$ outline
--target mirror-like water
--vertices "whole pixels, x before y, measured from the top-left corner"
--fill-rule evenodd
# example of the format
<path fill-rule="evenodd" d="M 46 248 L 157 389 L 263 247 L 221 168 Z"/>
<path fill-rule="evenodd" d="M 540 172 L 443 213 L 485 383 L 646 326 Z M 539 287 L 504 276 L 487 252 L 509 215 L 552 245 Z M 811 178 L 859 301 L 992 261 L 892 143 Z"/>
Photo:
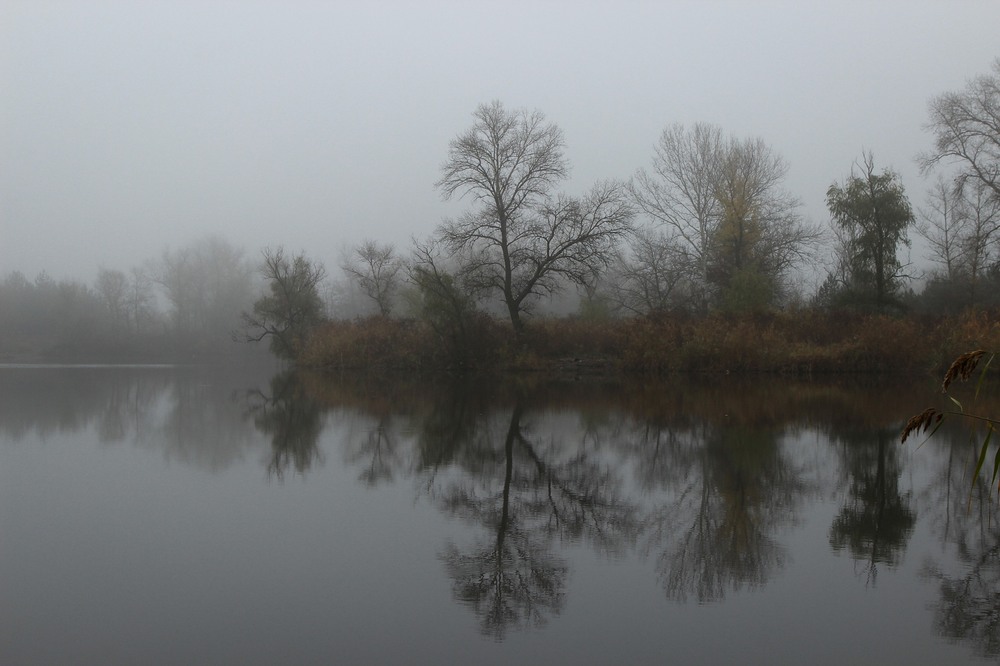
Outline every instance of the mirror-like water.
<path fill-rule="evenodd" d="M 943 430 L 922 447 L 898 444 L 899 428 L 934 389 L 924 385 L 853 386 L 780 380 L 605 384 L 583 381 L 542 385 L 389 383 L 206 368 L 0 368 L 0 664 L 545 663 L 889 663 L 934 664 L 997 660 L 1000 650 L 1000 529 L 990 513 L 989 492 L 968 490 L 973 450 L 966 432 Z"/>

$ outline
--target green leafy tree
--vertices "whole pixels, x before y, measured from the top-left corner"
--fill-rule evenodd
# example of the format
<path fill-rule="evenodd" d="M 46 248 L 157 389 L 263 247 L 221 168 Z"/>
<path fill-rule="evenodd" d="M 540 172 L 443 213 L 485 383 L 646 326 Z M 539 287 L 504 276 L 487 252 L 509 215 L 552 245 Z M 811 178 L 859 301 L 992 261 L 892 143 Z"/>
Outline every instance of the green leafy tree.
<path fill-rule="evenodd" d="M 904 266 L 898 256 L 900 246 L 909 247 L 908 229 L 914 224 L 914 215 L 898 175 L 889 169 L 876 173 L 873 156 L 869 153 L 863 156 L 859 174 L 854 173 L 841 185 L 834 183 L 827 191 L 827 203 L 834 224 L 839 232 L 842 247 L 839 290 L 854 296 L 858 302 L 870 302 L 879 310 L 894 302 L 904 274 Z"/>
<path fill-rule="evenodd" d="M 301 350 L 313 328 L 323 320 L 323 305 L 318 286 L 327 275 L 322 264 L 311 262 L 303 253 L 293 257 L 287 256 L 282 248 L 264 250 L 261 272 L 267 281 L 269 293 L 255 302 L 252 311 L 243 315 L 245 330 L 242 337 L 248 342 L 257 342 L 270 337 L 270 350 L 281 358 L 294 359 Z"/>

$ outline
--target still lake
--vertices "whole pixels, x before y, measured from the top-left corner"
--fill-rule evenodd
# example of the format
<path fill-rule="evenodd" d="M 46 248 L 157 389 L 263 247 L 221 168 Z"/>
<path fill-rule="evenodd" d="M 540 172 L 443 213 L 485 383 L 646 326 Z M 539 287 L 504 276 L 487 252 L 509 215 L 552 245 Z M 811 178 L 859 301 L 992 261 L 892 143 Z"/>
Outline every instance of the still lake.
<path fill-rule="evenodd" d="M 973 446 L 959 429 L 942 430 L 926 443 L 899 444 L 899 428 L 935 394 L 933 380 L 880 383 L 721 378 L 619 383 L 590 380 L 448 383 L 299 375 L 269 367 L 1 367 L 0 372 L 0 663 L 6 664 L 798 664 L 947 664 L 996 662 L 1000 654 L 1000 531 L 988 491 L 970 491 Z"/>

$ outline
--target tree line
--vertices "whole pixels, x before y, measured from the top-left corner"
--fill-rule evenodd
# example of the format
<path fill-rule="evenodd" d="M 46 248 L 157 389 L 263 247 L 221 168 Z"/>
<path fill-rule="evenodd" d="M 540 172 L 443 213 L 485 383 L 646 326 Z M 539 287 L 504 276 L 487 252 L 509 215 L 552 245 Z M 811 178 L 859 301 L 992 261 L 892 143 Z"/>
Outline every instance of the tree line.
<path fill-rule="evenodd" d="M 460 344 L 478 316 L 507 318 L 515 341 L 523 336 L 526 318 L 562 293 L 579 294 L 578 315 L 593 317 L 657 317 L 670 314 L 759 313 L 792 306 L 897 313 L 909 310 L 943 312 L 1000 305 L 1000 58 L 989 73 L 971 80 L 963 90 L 939 95 L 930 101 L 927 128 L 934 147 L 919 157 L 921 171 L 938 175 L 922 206 L 913 207 L 897 173 L 866 152 L 827 190 L 828 226 L 804 221 L 799 200 L 784 187 L 789 164 L 761 139 L 727 135 L 722 128 L 704 123 L 667 126 L 654 146 L 651 163 L 627 181 L 604 179 L 577 196 L 559 189 L 570 173 L 562 130 L 539 111 L 509 108 L 499 101 L 482 104 L 473 113 L 471 126 L 450 142 L 436 185 L 441 197 L 469 203 L 462 215 L 442 221 L 430 236 L 413 239 L 409 250 L 368 238 L 348 251 L 339 264 L 345 278 L 333 287 L 323 263 L 280 247 L 264 249 L 257 263 L 221 239 L 205 239 L 126 272 L 102 268 L 92 286 L 12 273 L 0 285 L 0 322 L 8 350 L 18 346 L 56 348 L 129 346 L 148 350 L 169 341 L 174 348 L 212 353 L 224 342 L 268 340 L 276 355 L 295 359 L 312 331 L 324 320 L 359 313 L 344 306 L 349 289 L 370 302 L 369 312 L 423 319 L 445 343 Z M 907 286 L 917 275 L 904 253 L 914 232 L 925 238 L 933 268 L 920 295 Z M 826 263 L 825 279 L 815 293 L 804 293 L 801 269 Z"/>
<path fill-rule="evenodd" d="M 833 182 L 826 194 L 830 225 L 815 225 L 802 220 L 799 200 L 783 187 L 789 164 L 761 139 L 727 136 L 721 128 L 707 124 L 668 126 L 656 142 L 650 167 L 639 169 L 629 182 L 602 180 L 581 196 L 570 196 L 557 190 L 568 174 L 562 131 L 537 111 L 513 110 L 496 101 L 477 107 L 471 127 L 451 141 L 437 186 L 443 198 L 468 200 L 469 208 L 457 218 L 443 221 L 429 238 L 416 240 L 408 260 L 392 245 L 365 240 L 346 269 L 383 315 L 415 298 L 404 293 L 407 283 L 432 301 L 498 305 L 517 335 L 523 331 L 523 318 L 546 296 L 576 286 L 582 295 L 581 312 L 649 316 L 673 312 L 757 312 L 796 304 L 877 312 L 944 311 L 1000 306 L 1000 59 L 989 74 L 975 78 L 962 90 L 932 98 L 927 129 L 933 136 L 934 148 L 918 158 L 923 174 L 938 174 L 923 206 L 912 205 L 899 176 L 891 167 L 879 167 L 872 152 L 863 152 L 844 179 Z M 915 232 L 926 240 L 933 271 L 918 275 L 905 253 Z M 800 285 L 801 268 L 825 263 L 829 267 L 816 293 L 805 293 Z M 910 286 L 915 278 L 926 278 L 926 291 L 917 295 Z"/>
<path fill-rule="evenodd" d="M 0 281 L 0 360 L 93 360 L 168 361 L 203 360 L 233 353 L 232 338 L 241 313 L 251 307 L 259 289 L 259 276 L 253 261 L 248 259 L 242 250 L 221 238 L 209 237 L 176 249 L 163 251 L 161 255 L 125 271 L 101 266 L 92 285 L 71 279 L 56 280 L 43 272 L 31 281 L 20 272 L 11 272 Z"/>

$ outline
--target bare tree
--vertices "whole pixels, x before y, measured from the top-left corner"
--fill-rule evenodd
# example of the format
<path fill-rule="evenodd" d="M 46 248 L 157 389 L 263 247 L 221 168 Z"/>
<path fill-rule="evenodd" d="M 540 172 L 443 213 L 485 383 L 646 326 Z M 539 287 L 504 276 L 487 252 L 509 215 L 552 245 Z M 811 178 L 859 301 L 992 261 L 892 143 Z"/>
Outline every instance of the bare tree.
<path fill-rule="evenodd" d="M 145 328 L 154 317 L 153 296 L 153 281 L 146 270 L 134 266 L 130 271 L 126 300 L 127 315 L 133 331 L 138 334 Z"/>
<path fill-rule="evenodd" d="M 171 307 L 171 317 L 177 333 L 194 341 L 200 345 L 228 340 L 234 327 L 238 325 L 241 312 L 250 306 L 253 296 L 252 286 L 253 266 L 245 258 L 241 249 L 218 237 L 207 237 L 176 250 L 164 252 L 154 269 L 156 280 L 163 288 Z"/>
<path fill-rule="evenodd" d="M 810 256 L 822 236 L 820 229 L 804 225 L 798 213 L 799 201 L 782 189 L 788 167 L 784 160 L 760 139 L 724 139 L 720 128 L 696 123 L 690 130 L 678 124 L 665 129 L 654 149 L 652 171 L 639 170 L 631 186 L 631 193 L 640 209 L 664 230 L 663 240 L 679 248 L 680 254 L 692 260 L 686 269 L 688 279 L 701 293 L 702 307 L 707 307 L 711 291 L 734 302 L 745 298 L 732 299 L 732 294 L 754 280 L 767 288 L 757 298 L 769 304 L 777 294 L 786 276 L 794 266 Z"/>
<path fill-rule="evenodd" d="M 1000 241 L 1000 199 L 985 184 L 977 182 L 973 186 L 965 188 L 962 194 L 962 201 L 966 222 L 960 241 L 962 248 L 962 267 L 969 279 L 969 295 L 971 304 L 976 303 L 976 288 L 989 268 L 998 261 L 997 252 Z"/>
<path fill-rule="evenodd" d="M 128 311 L 127 307 L 128 285 L 128 278 L 121 270 L 99 268 L 95 284 L 95 288 L 107 312 L 113 336 L 120 336 L 128 328 Z"/>
<path fill-rule="evenodd" d="M 257 342 L 269 337 L 271 349 L 278 356 L 293 359 L 302 349 L 311 331 L 323 318 L 323 305 L 319 293 L 319 284 L 327 277 L 323 264 L 311 262 L 303 253 L 293 257 L 287 256 L 283 248 L 274 249 L 268 248 L 263 251 L 263 261 L 260 271 L 268 282 L 269 294 L 262 297 L 254 303 L 252 312 L 243 314 L 244 330 L 240 337 L 247 342 Z"/>
<path fill-rule="evenodd" d="M 622 185 L 610 181 L 597 184 L 583 199 L 552 195 L 552 188 L 567 175 L 562 132 L 556 125 L 546 122 L 541 112 L 511 111 L 497 101 L 477 107 L 472 128 L 452 141 L 437 186 L 446 199 L 456 195 L 471 197 L 477 206 L 456 220 L 446 221 L 439 229 L 439 237 L 452 252 L 462 254 L 471 261 L 470 274 L 484 288 L 501 293 L 516 335 L 523 331 L 522 314 L 532 297 L 558 290 L 561 278 L 581 282 L 594 278 L 595 268 L 607 267 L 616 244 L 631 228 L 633 213 Z"/>
<path fill-rule="evenodd" d="M 619 257 L 612 272 L 610 290 L 614 302 L 620 309 L 630 313 L 646 316 L 666 311 L 673 306 L 683 304 L 691 298 L 691 284 L 687 277 L 691 274 L 693 261 L 683 248 L 662 232 L 644 230 L 634 233 L 628 242 L 628 254 Z"/>
<path fill-rule="evenodd" d="M 956 194 L 949 183 L 940 175 L 928 193 L 925 208 L 917 208 L 921 219 L 916 226 L 917 232 L 928 241 L 931 260 L 944 266 L 946 279 L 953 280 L 958 276 L 963 258 L 964 248 L 961 240 L 967 220 L 960 192 Z"/>
<path fill-rule="evenodd" d="M 711 238 L 719 216 L 720 203 L 716 195 L 716 177 L 722 157 L 724 145 L 721 128 L 697 122 L 689 131 L 681 124 L 675 124 L 663 131 L 655 148 L 651 172 L 641 169 L 637 172 L 630 190 L 640 209 L 654 220 L 667 228 L 669 237 L 687 254 L 695 259 L 697 270 L 696 277 L 703 286 L 708 282 L 708 257 Z"/>
<path fill-rule="evenodd" d="M 363 292 L 374 301 L 381 315 L 386 317 L 391 313 L 394 295 L 399 285 L 402 276 L 403 264 L 401 258 L 397 256 L 394 245 L 390 243 L 382 244 L 367 238 L 353 252 L 342 268 L 347 275 L 356 282 Z"/>
<path fill-rule="evenodd" d="M 934 150 L 920 157 L 921 168 L 926 172 L 942 162 L 956 163 L 960 166 L 955 185 L 962 190 L 969 181 L 977 181 L 988 187 L 994 198 L 1000 198 L 1000 57 L 993 62 L 992 73 L 971 79 L 962 92 L 948 92 L 933 98 L 929 104 L 930 119 L 925 127 L 934 134 Z"/>
<path fill-rule="evenodd" d="M 740 140 L 732 137 L 724 150 L 715 179 L 715 195 L 719 203 L 720 216 L 712 234 L 708 250 L 709 280 L 724 298 L 728 306 L 744 308 L 768 305 L 780 294 L 784 280 L 793 268 L 811 257 L 823 234 L 820 228 L 804 224 L 798 212 L 800 202 L 782 188 L 788 169 L 788 164 L 761 139 Z M 751 292 L 748 285 L 757 285 Z"/>

